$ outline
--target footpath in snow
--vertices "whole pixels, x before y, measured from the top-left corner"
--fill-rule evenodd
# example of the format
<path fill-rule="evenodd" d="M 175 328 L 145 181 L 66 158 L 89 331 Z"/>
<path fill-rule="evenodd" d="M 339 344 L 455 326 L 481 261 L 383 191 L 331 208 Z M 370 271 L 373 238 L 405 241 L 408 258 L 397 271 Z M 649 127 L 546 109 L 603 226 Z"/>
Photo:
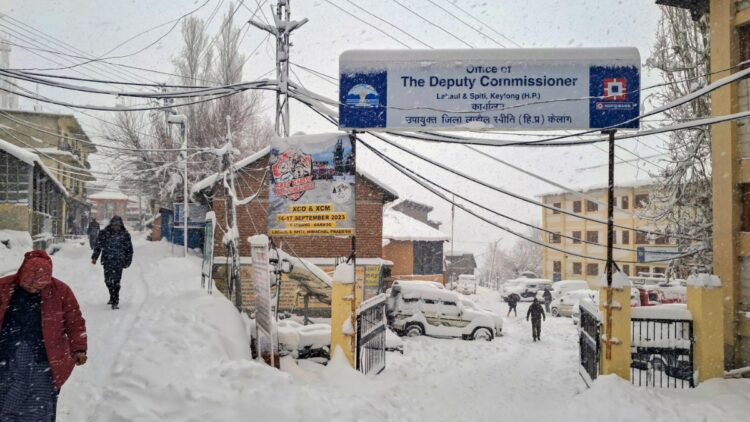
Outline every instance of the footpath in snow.
<path fill-rule="evenodd" d="M 506 320 L 503 336 L 489 343 L 427 338 L 405 339 L 405 354 L 389 353 L 386 372 L 378 376 L 366 377 L 336 360 L 325 367 L 309 362 L 282 361 L 282 372 L 251 361 L 244 321 L 220 292 L 210 296 L 200 288 L 200 257 L 172 257 L 169 244 L 135 239 L 134 264 L 124 272 L 120 311 L 109 310 L 101 267 L 91 265 L 89 247 L 68 243 L 54 257 L 54 274 L 71 285 L 82 306 L 89 333 L 89 363 L 76 369 L 60 395 L 58 420 L 65 422 L 116 421 L 457 421 L 544 420 L 573 421 L 745 421 L 750 413 L 750 380 L 710 381 L 693 390 L 675 391 L 638 389 L 614 377 L 601 377 L 592 389 L 585 388 L 577 373 L 578 350 L 576 329 L 568 318 L 548 318 L 542 327 L 542 342 L 532 344 L 529 324 L 525 322 L 526 303 L 519 306 L 519 317 Z M 495 292 L 483 291 L 477 299 L 480 305 L 505 311 Z"/>

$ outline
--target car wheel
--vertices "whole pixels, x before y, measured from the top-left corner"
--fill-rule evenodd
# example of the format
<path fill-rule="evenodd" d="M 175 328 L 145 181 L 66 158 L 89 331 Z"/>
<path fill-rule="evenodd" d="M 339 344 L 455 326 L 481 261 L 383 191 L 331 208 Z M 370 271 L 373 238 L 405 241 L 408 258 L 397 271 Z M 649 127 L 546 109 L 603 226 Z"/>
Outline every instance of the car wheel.
<path fill-rule="evenodd" d="M 421 326 L 416 324 L 413 324 L 408 326 L 405 330 L 405 336 L 410 337 L 416 337 L 424 335 L 424 331 L 422 327 Z"/>
<path fill-rule="evenodd" d="M 493 337 L 492 333 L 489 329 L 485 328 L 477 328 L 473 333 L 473 340 L 477 340 L 492 341 Z"/>
<path fill-rule="evenodd" d="M 556 317 L 560 317 L 559 309 L 555 307 L 552 307 L 551 310 L 551 314 Z"/>

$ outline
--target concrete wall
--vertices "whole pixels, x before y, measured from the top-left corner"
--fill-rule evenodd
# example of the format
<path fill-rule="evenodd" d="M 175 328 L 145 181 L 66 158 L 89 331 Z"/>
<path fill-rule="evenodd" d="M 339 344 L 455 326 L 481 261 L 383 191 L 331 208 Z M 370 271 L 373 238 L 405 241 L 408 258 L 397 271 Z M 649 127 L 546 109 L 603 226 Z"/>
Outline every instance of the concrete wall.
<path fill-rule="evenodd" d="M 27 204 L 14 204 L 2 203 L 0 206 L 0 230 L 5 229 L 23 231 L 30 231 L 29 222 L 29 208 Z"/>

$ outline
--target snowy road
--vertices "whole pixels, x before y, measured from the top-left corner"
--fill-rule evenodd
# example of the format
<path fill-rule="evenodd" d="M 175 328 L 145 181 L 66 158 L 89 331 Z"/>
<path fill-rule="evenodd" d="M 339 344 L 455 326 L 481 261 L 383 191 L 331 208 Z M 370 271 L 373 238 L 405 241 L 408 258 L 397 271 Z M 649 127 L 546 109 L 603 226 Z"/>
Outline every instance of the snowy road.
<path fill-rule="evenodd" d="M 569 318 L 549 318 L 543 326 L 541 343 L 531 343 L 530 327 L 523 317 L 527 304 L 519 305 L 519 317 L 506 320 L 503 336 L 490 343 L 426 338 L 406 339 L 405 355 L 388 354 L 387 371 L 378 377 L 366 377 L 335 361 L 325 368 L 314 363 L 285 360 L 281 372 L 250 361 L 244 324 L 230 303 L 220 293 L 210 296 L 200 289 L 200 259 L 172 257 L 168 244 L 136 241 L 134 265 L 125 271 L 120 311 L 109 310 L 100 267 L 90 265 L 88 247 L 68 244 L 54 256 L 55 275 L 69 283 L 77 295 L 87 320 L 90 346 L 88 364 L 76 370 L 60 396 L 59 421 L 314 421 L 465 421 L 534 420 L 590 421 L 613 420 L 642 422 L 648 420 L 724 421 L 743 420 L 750 411 L 750 381 L 723 381 L 706 383 L 691 391 L 653 391 L 634 389 L 629 383 L 610 377 L 601 378 L 592 390 L 585 390 L 577 372 L 577 336 Z M 478 299 L 482 306 L 505 310 L 494 292 L 484 292 Z"/>

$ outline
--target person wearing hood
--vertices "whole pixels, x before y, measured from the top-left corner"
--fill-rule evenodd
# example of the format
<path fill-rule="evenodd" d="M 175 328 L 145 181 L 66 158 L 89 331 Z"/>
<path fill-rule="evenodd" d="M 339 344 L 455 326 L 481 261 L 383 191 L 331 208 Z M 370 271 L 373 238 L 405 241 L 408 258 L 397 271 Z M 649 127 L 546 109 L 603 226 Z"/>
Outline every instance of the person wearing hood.
<path fill-rule="evenodd" d="M 88 226 L 87 233 L 89 240 L 90 249 L 94 249 L 96 242 L 98 236 L 100 231 L 100 226 L 96 219 L 92 217 L 91 221 Z"/>
<path fill-rule="evenodd" d="M 123 269 L 128 267 L 132 264 L 133 249 L 130 235 L 126 229 L 120 216 L 115 215 L 111 218 L 110 222 L 106 228 L 100 232 L 95 245 L 92 257 L 92 264 L 96 264 L 98 258 L 101 254 L 101 263 L 104 269 L 104 279 L 110 295 L 109 304 L 114 309 L 119 309 L 119 298 L 120 284 Z"/>
<path fill-rule="evenodd" d="M 87 360 L 87 339 L 85 322 L 74 294 L 64 282 L 52 277 L 52 261 L 45 251 L 30 251 L 25 254 L 24 260 L 17 273 L 0 278 L 0 421 L 17 422 L 50 422 L 56 419 L 57 396 L 76 365 L 84 365 Z"/>

